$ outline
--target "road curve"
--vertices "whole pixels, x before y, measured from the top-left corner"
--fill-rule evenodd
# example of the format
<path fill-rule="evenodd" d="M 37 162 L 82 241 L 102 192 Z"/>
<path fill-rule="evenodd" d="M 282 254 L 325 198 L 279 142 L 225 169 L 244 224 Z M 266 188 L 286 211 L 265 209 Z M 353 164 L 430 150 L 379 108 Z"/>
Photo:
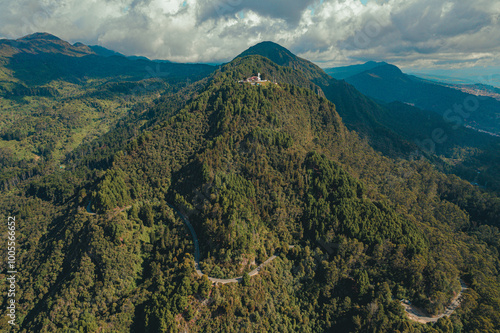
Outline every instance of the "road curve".
<path fill-rule="evenodd" d="M 194 258 L 195 262 L 195 269 L 198 276 L 203 276 L 200 265 L 200 255 L 199 244 L 197 236 L 195 231 L 192 225 L 185 215 L 178 210 L 173 206 L 167 203 L 182 220 L 189 230 L 193 239 L 194 246 L 195 250 Z M 208 277 L 209 280 L 214 283 L 224 284 L 231 283 L 238 283 L 242 281 L 243 277 L 239 276 L 234 278 L 228 279 L 223 279 L 212 277 Z M 273 260 L 277 258 L 277 256 L 273 255 L 252 271 L 248 273 L 250 277 L 251 276 L 257 275 L 262 268 Z M 91 200 L 86 208 L 86 212 L 91 215 L 98 215 L 91 210 Z M 127 206 L 119 210 L 121 211 L 133 207 L 131 206 Z M 290 244 L 289 248 L 293 248 L 294 246 Z"/>
<path fill-rule="evenodd" d="M 195 250 L 194 261 L 195 259 L 195 268 L 196 272 L 200 277 L 204 275 L 201 270 L 200 263 L 200 257 L 199 244 L 197 236 L 195 231 L 192 225 L 185 215 L 178 210 L 174 207 L 172 205 L 168 204 L 179 216 L 188 228 L 192 236 Z M 242 281 L 243 277 L 239 276 L 234 278 L 228 279 L 223 279 L 212 277 L 207 277 L 211 282 L 219 284 L 238 283 Z M 251 276 L 257 275 L 262 268 L 266 265 L 278 257 L 274 255 L 270 257 L 256 268 L 247 274 Z M 293 248 L 294 246 L 292 245 L 288 248 Z"/>
<path fill-rule="evenodd" d="M 92 211 L 91 206 L 92 201 L 90 200 L 86 208 L 86 212 L 91 215 L 96 215 L 96 213 Z"/>
<path fill-rule="evenodd" d="M 409 304 L 402 302 L 401 304 L 403 305 L 410 320 L 425 324 L 428 323 L 435 323 L 441 318 L 447 316 L 449 317 L 460 305 L 462 292 L 467 289 L 467 285 L 460 279 L 461 290 L 457 296 L 453 299 L 449 306 L 445 309 L 444 313 L 434 317 L 430 317 L 427 313 L 419 308 Z"/>

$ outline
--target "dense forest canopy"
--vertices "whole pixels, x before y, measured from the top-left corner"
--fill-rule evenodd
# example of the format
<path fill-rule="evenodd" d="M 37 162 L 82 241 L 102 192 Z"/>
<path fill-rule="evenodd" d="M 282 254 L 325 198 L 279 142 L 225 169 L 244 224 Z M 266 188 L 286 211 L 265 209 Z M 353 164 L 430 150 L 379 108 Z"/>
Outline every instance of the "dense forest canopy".
<path fill-rule="evenodd" d="M 57 139 L 48 150 L 44 164 L 24 164 L 2 157 L 2 175 L 7 180 L 0 197 L 2 220 L 15 215 L 18 227 L 19 294 L 16 299 L 18 332 L 176 332 L 187 331 L 220 332 L 500 332 L 499 222 L 500 200 L 495 192 L 488 192 L 448 173 L 433 157 L 408 159 L 394 157 L 415 147 L 402 136 L 390 131 L 374 116 L 388 111 L 340 82 L 334 81 L 316 67 L 279 49 L 259 54 L 259 49 L 247 53 L 202 78 L 193 73 L 192 82 L 166 80 L 153 91 L 131 100 L 126 110 L 109 120 L 108 128 L 89 140 L 80 140 L 70 151 L 61 150 Z M 409 320 L 400 301 L 405 298 L 431 315 L 440 315 L 461 290 L 461 280 L 467 285 L 460 307 L 450 316 L 426 325 Z M 102 96 L 92 89 L 78 88 L 84 94 L 68 98 L 63 115 L 75 113 L 77 129 L 85 112 L 77 112 L 77 104 L 113 99 L 127 84 L 108 84 Z M 203 277 L 196 274 L 194 262 L 195 244 L 183 218 L 188 218 L 197 235 Z M 3 140 L 22 142 L 30 137 L 29 128 L 9 131 L 6 126 Z M 274 83 L 254 86 L 237 81 L 260 72 Z M 2 98 L 2 103 L 28 103 L 30 110 L 37 110 L 31 96 Z M 242 283 L 212 285 L 209 277 L 224 279 L 243 275 Z M 62 106 L 56 97 L 30 90 L 55 105 L 46 107 L 55 112 Z M 247 274 L 273 255 L 277 256 L 252 277 Z M 0 328 L 10 330 L 3 301 Z M 280 63 L 272 59 L 277 54 L 284 60 Z M 18 181 L 8 181 L 17 172 Z M 104 113 L 115 109 L 103 106 Z"/>

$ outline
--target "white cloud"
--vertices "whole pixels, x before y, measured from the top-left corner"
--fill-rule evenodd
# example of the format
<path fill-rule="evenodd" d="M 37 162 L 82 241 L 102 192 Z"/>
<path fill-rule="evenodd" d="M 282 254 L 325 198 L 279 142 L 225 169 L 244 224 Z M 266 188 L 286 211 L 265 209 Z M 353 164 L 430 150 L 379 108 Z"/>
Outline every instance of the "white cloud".
<path fill-rule="evenodd" d="M 500 36 L 500 3 L 496 0 L 479 0 L 472 2 L 457 0 L 405 0 L 369 1 L 365 6 L 358 0 L 184 0 L 22 0 L 16 1 L 0 0 L 0 35 L 12 38 L 39 31 L 49 32 L 72 42 L 80 41 L 90 44 L 98 44 L 125 54 L 134 54 L 176 61 L 226 61 L 259 41 L 270 40 L 277 42 L 306 58 L 320 62 L 324 65 L 337 65 L 368 60 L 386 60 L 404 67 L 433 66 L 471 66 L 476 65 L 499 66 Z"/>

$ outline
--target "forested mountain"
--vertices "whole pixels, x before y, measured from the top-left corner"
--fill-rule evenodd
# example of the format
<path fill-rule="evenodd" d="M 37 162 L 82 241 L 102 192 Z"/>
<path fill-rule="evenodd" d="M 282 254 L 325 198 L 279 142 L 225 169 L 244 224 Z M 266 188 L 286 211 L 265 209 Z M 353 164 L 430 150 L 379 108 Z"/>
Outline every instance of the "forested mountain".
<path fill-rule="evenodd" d="M 260 55 L 269 59 L 279 65 L 295 69 L 304 75 L 308 80 L 316 85 L 315 90 L 318 94 L 325 97 L 335 104 L 338 112 L 349 129 L 357 131 L 361 136 L 369 141 L 372 146 L 386 154 L 394 157 L 408 154 L 418 147 L 414 144 L 407 141 L 380 123 L 378 119 L 382 113 L 389 112 L 362 94 L 353 87 L 345 82 L 334 79 L 325 73 L 321 68 L 307 60 L 300 58 L 293 54 L 288 50 L 277 44 L 272 42 L 264 42 L 256 45 L 243 52 L 238 57 L 249 55 Z"/>
<path fill-rule="evenodd" d="M 86 83 L 90 80 L 108 79 L 114 81 L 120 80 L 137 81 L 146 78 L 187 79 L 198 79 L 209 74 L 214 68 L 208 65 L 188 64 L 181 64 L 166 62 L 161 64 L 142 58 L 134 60 L 119 55 L 115 56 L 102 56 L 95 53 L 93 48 L 80 43 L 70 44 L 52 35 L 38 33 L 15 40 L 0 40 L 0 62 L 2 66 L 2 78 L 4 94 L 13 90 L 6 83 L 16 83 L 28 86 L 43 86 L 54 82 L 62 81 L 77 84 Z"/>
<path fill-rule="evenodd" d="M 0 55 L 4 58 L 8 58 L 18 54 L 27 53 L 35 55 L 46 54 L 59 54 L 68 56 L 79 57 L 90 55 L 95 55 L 95 52 L 89 47 L 81 43 L 73 45 L 53 35 L 46 33 L 35 33 L 15 40 L 3 39 L 0 40 Z"/>
<path fill-rule="evenodd" d="M 475 96 L 465 92 L 465 85 L 460 91 L 460 87 L 451 88 L 440 83 L 422 79 L 402 73 L 396 66 L 385 63 L 370 62 L 363 65 L 326 69 L 335 76 L 337 72 L 341 74 L 349 72 L 350 76 L 345 77 L 345 81 L 351 84 L 365 94 L 377 100 L 385 111 L 374 113 L 377 121 L 410 142 L 416 143 L 419 147 L 419 154 L 424 154 L 444 169 L 454 173 L 473 183 L 496 191 L 500 190 L 499 166 L 500 160 L 500 136 L 496 135 L 496 122 L 500 108 L 500 102 L 488 96 Z M 349 117 L 343 117 L 345 122 L 349 123 Z M 431 159 L 433 154 L 437 155 L 438 159 Z"/>
<path fill-rule="evenodd" d="M 483 187 L 500 194 L 500 137 L 494 136 L 488 133 L 480 132 L 474 129 L 460 126 L 447 121 L 441 116 L 431 111 L 424 110 L 399 102 L 392 102 L 383 106 L 390 111 L 378 120 L 406 139 L 417 143 L 425 153 L 438 155 L 433 161 L 449 173 L 453 173 L 469 181 L 474 185 Z"/>
<path fill-rule="evenodd" d="M 458 178 L 441 172 L 430 163 L 432 156 L 412 160 L 393 157 L 416 147 L 381 123 L 381 119 L 402 109 L 382 107 L 355 90 L 351 85 L 330 78 L 316 66 L 273 44 L 258 45 L 197 82 L 167 82 L 146 99 L 129 99 L 129 108 L 103 133 L 47 160 L 65 164 L 63 168 L 47 168 L 6 188 L 0 195 L 1 217 L 16 216 L 18 235 L 19 292 L 16 307 L 20 332 L 182 332 L 498 332 L 500 328 L 499 228 L 500 198 Z M 432 314 L 440 314 L 460 290 L 460 278 L 468 285 L 458 310 L 434 324 L 423 325 L 409 320 L 400 301 L 406 299 Z M 207 276 L 198 277 L 192 257 L 199 246 L 201 271 L 211 277 L 224 279 L 243 275 L 242 283 L 212 285 Z M 261 72 L 270 82 L 261 85 L 239 84 L 239 80 Z M 275 254 L 275 258 L 251 278 L 247 273 Z M 10 330 L 3 302 L 0 329 Z M 195 242 L 183 219 L 188 219 L 199 238 Z M 71 97 L 74 102 L 88 97 L 87 93 Z M 120 93 L 110 88 L 108 98 L 113 99 Z"/>
<path fill-rule="evenodd" d="M 150 103 L 162 95 L 168 95 L 210 74 L 215 68 L 211 66 L 165 63 L 158 63 L 147 60 L 131 60 L 121 56 L 106 57 L 97 55 L 91 48 L 80 43 L 72 45 L 50 34 L 38 33 L 15 40 L 0 40 L 0 167 L 0 189 L 7 189 L 16 185 L 19 181 L 41 173 L 46 169 L 52 170 L 65 167 L 63 161 L 66 155 L 83 143 L 91 142 L 114 127 L 120 119 L 134 109 L 139 110 L 141 105 Z"/>
<path fill-rule="evenodd" d="M 499 119 L 500 101 L 488 96 L 477 96 L 427 80 L 405 74 L 394 65 L 387 64 L 382 66 L 378 66 L 346 78 L 346 81 L 356 87 L 360 92 L 378 100 L 389 102 L 399 101 L 413 105 L 425 110 L 429 110 L 437 113 L 450 123 L 456 124 L 460 126 L 464 125 L 500 135 L 500 123 Z"/>
<path fill-rule="evenodd" d="M 500 165 L 500 137 L 478 131 L 473 128 L 464 128 L 465 120 L 456 113 L 449 114 L 445 117 L 425 108 L 418 108 L 407 103 L 395 102 L 396 98 L 389 103 L 383 101 L 375 102 L 361 93 L 346 81 L 333 79 L 317 66 L 306 60 L 296 56 L 284 48 L 272 42 L 264 42 L 252 47 L 240 55 L 256 54 L 264 56 L 281 65 L 294 68 L 304 73 L 317 87 L 313 89 L 333 102 L 347 127 L 357 132 L 362 138 L 367 139 L 371 146 L 385 155 L 395 158 L 411 158 L 424 156 L 442 171 L 453 173 L 473 183 L 495 191 L 500 191 L 500 181 L 498 165 Z M 440 99 L 440 88 L 445 90 L 444 96 L 460 94 L 464 99 L 460 102 L 468 103 L 467 95 L 462 92 L 403 74 L 397 67 L 386 63 L 369 62 L 363 65 L 338 68 L 339 72 L 351 72 L 356 74 L 351 78 L 360 78 L 355 84 L 359 83 L 368 89 L 377 89 L 383 94 L 392 94 L 394 86 L 412 96 L 424 93 L 417 87 L 407 87 L 405 83 L 415 81 L 431 87 L 424 91 L 435 89 L 432 99 Z M 372 82 L 373 78 L 365 80 L 364 76 L 370 76 L 372 72 L 380 72 L 380 78 L 384 83 Z M 476 113 L 483 112 L 481 107 Z M 482 96 L 478 101 L 483 102 Z"/>

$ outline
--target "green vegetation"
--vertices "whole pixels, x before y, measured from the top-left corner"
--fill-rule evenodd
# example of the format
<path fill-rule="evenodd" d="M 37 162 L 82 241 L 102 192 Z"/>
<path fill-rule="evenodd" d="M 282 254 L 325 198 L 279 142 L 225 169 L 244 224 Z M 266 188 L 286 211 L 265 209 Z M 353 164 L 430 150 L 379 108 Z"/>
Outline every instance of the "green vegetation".
<path fill-rule="evenodd" d="M 49 173 L 66 167 L 63 159 L 81 145 L 91 144 L 124 121 L 129 122 L 131 113 L 142 113 L 146 107 L 164 95 L 166 99 L 187 85 L 190 80 L 199 80 L 213 71 L 212 66 L 177 64 L 160 64 L 144 60 L 133 61 L 123 57 L 99 57 L 87 46 L 73 46 L 68 43 L 48 34 L 35 34 L 16 41 L 1 41 L 0 46 L 0 72 L 4 74 L 0 78 L 0 161 L 0 188 L 6 190 L 14 187 L 22 180 L 38 174 Z M 141 115 L 147 119 L 148 115 Z"/>
<path fill-rule="evenodd" d="M 109 131 L 87 142 L 82 142 L 58 158 L 56 153 L 47 156 L 47 163 L 64 163 L 65 168 L 41 168 L 0 193 L 1 219 L 13 214 L 18 222 L 19 261 L 22 265 L 17 312 L 20 332 L 80 331 L 85 332 L 175 332 L 187 331 L 220 332 L 500 332 L 499 224 L 499 198 L 454 176 L 444 174 L 426 160 L 402 160 L 384 156 L 353 131 L 347 129 L 335 106 L 316 89 L 320 86 L 308 80 L 315 77 L 299 68 L 283 67 L 263 57 L 249 55 L 229 63 L 209 77 L 190 85 L 163 86 L 163 96 L 133 100 L 127 113 L 109 123 Z M 460 277 L 469 285 L 458 311 L 432 325 L 420 325 L 408 319 L 399 300 L 408 299 L 432 314 L 440 314 L 460 289 Z M 240 284 L 212 285 L 207 276 L 198 277 L 193 266 L 194 245 L 189 231 L 172 207 L 188 216 L 199 237 L 202 271 L 212 277 L 244 276 Z M 238 85 L 237 80 L 259 71 L 274 76 L 279 83 L 262 86 Z M 279 256 L 251 277 L 247 273 L 275 253 Z M 391 152 L 413 147 L 395 135 L 390 141 L 400 145 Z M 0 329 L 9 329 L 2 306 Z M 113 87 L 104 94 L 110 98 L 122 88 Z M 73 102 L 85 100 L 86 93 Z"/>

